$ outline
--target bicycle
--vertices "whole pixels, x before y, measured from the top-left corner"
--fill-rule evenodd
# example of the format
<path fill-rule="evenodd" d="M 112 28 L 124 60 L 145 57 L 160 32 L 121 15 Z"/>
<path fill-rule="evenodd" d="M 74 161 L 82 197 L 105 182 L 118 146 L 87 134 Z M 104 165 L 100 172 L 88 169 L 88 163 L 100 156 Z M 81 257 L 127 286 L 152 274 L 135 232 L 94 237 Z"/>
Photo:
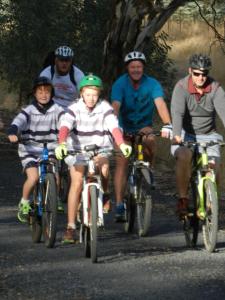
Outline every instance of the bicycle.
<path fill-rule="evenodd" d="M 215 172 L 210 163 L 208 158 L 207 149 L 210 146 L 217 145 L 224 146 L 225 143 L 221 142 L 196 142 L 189 141 L 181 143 L 182 145 L 193 149 L 192 168 L 190 183 L 191 197 L 192 202 L 187 215 L 182 218 L 184 232 L 186 244 L 189 247 L 196 247 L 200 222 L 202 226 L 203 239 L 206 250 L 210 253 L 214 251 L 217 243 L 218 219 L 218 199 Z M 203 150 L 200 154 L 199 147 Z"/>
<path fill-rule="evenodd" d="M 130 157 L 129 168 L 128 166 L 127 186 L 125 196 L 125 205 L 126 219 L 124 228 L 126 233 L 131 233 L 134 227 L 136 216 L 137 218 L 137 226 L 138 236 L 141 237 L 147 236 L 149 231 L 151 222 L 152 214 L 152 203 L 151 190 L 154 189 L 153 183 L 154 185 L 153 173 L 149 162 L 144 161 L 143 148 L 143 143 L 142 145 L 143 138 L 150 135 L 159 136 L 162 134 L 158 132 L 152 132 L 148 134 L 139 133 L 126 135 L 131 141 L 133 151 Z"/>
<path fill-rule="evenodd" d="M 40 242 L 43 234 L 44 242 L 47 248 L 52 248 L 55 244 L 57 229 L 57 192 L 55 174 L 55 161 L 49 158 L 49 152 L 47 146 L 47 142 L 43 143 L 43 148 L 41 156 L 38 162 L 38 167 L 39 179 L 33 191 L 33 196 L 31 202 L 31 210 L 29 213 L 29 222 L 31 229 L 33 242 L 36 243 Z"/>
<path fill-rule="evenodd" d="M 85 163 L 85 169 L 83 181 L 83 186 L 81 195 L 81 199 L 79 211 L 79 220 L 80 224 L 79 235 L 79 239 L 80 243 L 84 243 L 84 247 L 85 257 L 90 258 L 94 264 L 97 262 L 97 249 L 98 229 L 102 228 L 104 227 L 103 204 L 103 190 L 101 181 L 101 177 L 95 165 L 94 161 L 94 157 L 98 154 L 103 153 L 109 155 L 112 153 L 112 150 L 108 148 L 99 148 L 97 145 L 93 144 L 91 145 L 85 146 L 83 150 L 74 152 L 70 152 L 69 154 L 73 155 L 73 163 L 79 160 L 80 153 L 82 156 L 81 160 Z"/>
<path fill-rule="evenodd" d="M 68 167 L 65 163 L 64 160 L 60 160 L 62 161 L 59 161 L 59 175 L 60 181 L 59 192 L 59 196 L 61 200 L 63 203 L 67 203 L 68 193 L 69 192 L 70 180 L 69 174 Z"/>

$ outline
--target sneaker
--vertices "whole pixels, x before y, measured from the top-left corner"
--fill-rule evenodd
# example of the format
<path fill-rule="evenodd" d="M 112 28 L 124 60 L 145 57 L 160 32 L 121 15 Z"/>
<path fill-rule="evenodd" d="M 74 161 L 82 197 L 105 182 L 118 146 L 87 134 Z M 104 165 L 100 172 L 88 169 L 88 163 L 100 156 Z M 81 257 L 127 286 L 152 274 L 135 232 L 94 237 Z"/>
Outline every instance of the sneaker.
<path fill-rule="evenodd" d="M 29 222 L 28 221 L 29 213 L 31 209 L 31 207 L 29 203 L 30 202 L 24 203 L 23 204 L 20 200 L 18 207 L 18 211 L 17 216 L 20 222 L 25 223 Z"/>
<path fill-rule="evenodd" d="M 71 228 L 67 228 L 64 233 L 63 236 L 62 242 L 65 244 L 68 244 L 75 243 L 75 229 Z"/>
<path fill-rule="evenodd" d="M 111 211 L 111 202 L 109 193 L 104 193 L 103 196 L 103 213 L 107 214 L 108 213 Z"/>
<path fill-rule="evenodd" d="M 59 200 L 58 198 L 57 203 L 57 211 L 61 213 L 65 212 L 64 211 L 64 207 L 60 198 Z"/>
<path fill-rule="evenodd" d="M 177 203 L 177 207 L 176 211 L 177 215 L 181 218 L 188 214 L 188 205 L 189 199 L 184 197 L 183 198 L 179 198 Z"/>
<path fill-rule="evenodd" d="M 124 203 L 119 203 L 121 204 L 116 205 L 116 211 L 115 216 L 116 222 L 125 222 L 126 220 L 125 212 L 125 208 Z"/>

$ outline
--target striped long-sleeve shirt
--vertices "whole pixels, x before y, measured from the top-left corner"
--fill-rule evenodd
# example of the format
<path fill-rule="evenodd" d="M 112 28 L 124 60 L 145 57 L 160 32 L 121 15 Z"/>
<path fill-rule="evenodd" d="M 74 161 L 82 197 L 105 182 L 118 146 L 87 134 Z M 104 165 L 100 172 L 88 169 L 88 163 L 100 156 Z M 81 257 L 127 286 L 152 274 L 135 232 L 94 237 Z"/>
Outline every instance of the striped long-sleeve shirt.
<path fill-rule="evenodd" d="M 107 101 L 100 99 L 93 110 L 89 111 L 82 98 L 79 99 L 79 100 L 70 106 L 69 106 L 67 111 L 62 118 L 60 128 L 67 127 L 70 131 L 69 137 L 67 139 L 67 145 L 69 150 L 78 150 L 82 149 L 85 145 L 95 144 L 100 147 L 106 147 L 113 148 L 113 140 L 111 134 L 113 130 L 119 127 L 117 118 L 115 115 L 112 107 Z"/>
<path fill-rule="evenodd" d="M 22 140 L 26 140 L 25 144 L 20 143 L 18 149 L 18 153 L 24 168 L 28 163 L 32 161 L 36 161 L 40 156 L 43 148 L 43 144 L 46 140 L 48 142 L 47 146 L 49 150 L 49 154 L 52 155 L 54 154 L 54 150 L 57 144 L 57 137 L 59 124 L 59 120 L 64 113 L 63 108 L 59 106 L 52 101 L 49 104 L 47 109 L 40 108 L 35 100 L 33 103 L 22 110 L 14 119 L 9 130 L 9 134 L 19 134 Z"/>

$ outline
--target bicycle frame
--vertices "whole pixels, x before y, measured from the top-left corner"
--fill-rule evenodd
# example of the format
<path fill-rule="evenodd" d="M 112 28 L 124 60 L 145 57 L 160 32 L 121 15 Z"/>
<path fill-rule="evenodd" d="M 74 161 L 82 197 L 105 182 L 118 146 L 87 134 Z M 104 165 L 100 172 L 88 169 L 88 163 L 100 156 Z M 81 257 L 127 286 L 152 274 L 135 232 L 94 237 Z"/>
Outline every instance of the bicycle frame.
<path fill-rule="evenodd" d="M 128 179 L 132 180 L 132 182 L 129 187 L 133 190 L 129 191 L 134 195 L 134 199 L 137 201 L 138 200 L 137 179 L 138 170 L 140 170 L 148 183 L 151 184 L 153 180 L 153 177 L 151 173 L 150 167 L 150 163 L 144 160 L 143 150 L 143 146 L 142 141 L 144 134 L 140 134 L 132 136 L 131 135 L 131 139 L 133 152 L 130 159 L 130 166 L 128 172 Z M 160 135 L 157 133 L 151 133 L 148 135 Z"/>

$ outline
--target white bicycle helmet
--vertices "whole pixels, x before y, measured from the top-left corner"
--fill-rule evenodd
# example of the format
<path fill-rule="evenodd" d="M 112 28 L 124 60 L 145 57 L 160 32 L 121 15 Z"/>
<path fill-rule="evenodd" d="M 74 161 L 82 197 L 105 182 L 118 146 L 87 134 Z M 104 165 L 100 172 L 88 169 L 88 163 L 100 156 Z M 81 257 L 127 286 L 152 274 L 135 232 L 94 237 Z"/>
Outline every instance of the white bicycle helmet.
<path fill-rule="evenodd" d="M 133 51 L 133 52 L 128 53 L 125 57 L 124 61 L 126 64 L 132 61 L 137 60 L 141 61 L 145 64 L 146 63 L 146 59 L 145 55 L 141 52 L 137 51 Z"/>
<path fill-rule="evenodd" d="M 72 58 L 74 55 L 73 51 L 70 47 L 66 46 L 62 46 L 58 47 L 55 51 L 56 58 L 57 57 L 68 58 Z"/>

